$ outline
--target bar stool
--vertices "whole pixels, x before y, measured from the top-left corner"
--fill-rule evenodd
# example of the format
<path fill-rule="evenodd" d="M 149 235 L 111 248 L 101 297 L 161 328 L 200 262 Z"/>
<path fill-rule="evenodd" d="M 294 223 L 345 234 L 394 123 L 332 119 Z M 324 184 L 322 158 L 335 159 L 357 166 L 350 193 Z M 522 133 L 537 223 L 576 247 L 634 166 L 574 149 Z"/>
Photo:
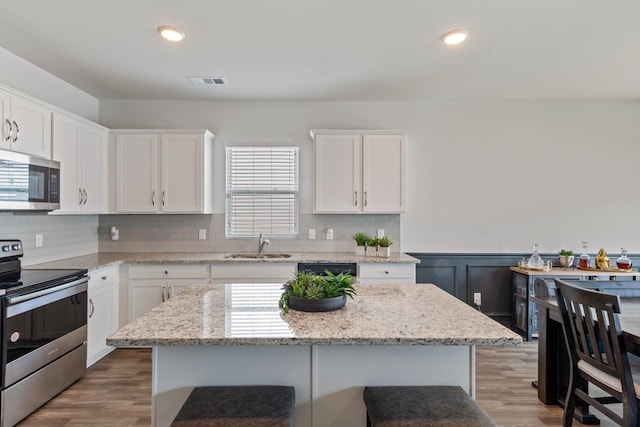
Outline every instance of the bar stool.
<path fill-rule="evenodd" d="M 497 426 L 486 413 L 462 388 L 457 386 L 378 386 L 364 388 L 363 396 L 367 411 L 367 427 L 493 427 Z"/>
<path fill-rule="evenodd" d="M 292 427 L 294 422 L 295 394 L 295 387 L 265 385 L 267 386 L 211 386 L 194 388 L 171 424 L 171 427 Z"/>

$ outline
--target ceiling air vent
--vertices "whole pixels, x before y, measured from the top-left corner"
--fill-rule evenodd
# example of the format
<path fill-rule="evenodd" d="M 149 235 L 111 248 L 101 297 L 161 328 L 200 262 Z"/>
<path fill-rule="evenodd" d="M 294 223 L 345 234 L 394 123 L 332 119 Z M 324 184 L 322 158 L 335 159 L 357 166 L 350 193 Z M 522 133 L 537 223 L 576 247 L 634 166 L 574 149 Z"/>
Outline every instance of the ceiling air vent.
<path fill-rule="evenodd" d="M 200 85 L 225 85 L 226 83 L 225 79 L 222 77 L 188 77 L 188 79 L 192 84 L 197 86 Z"/>

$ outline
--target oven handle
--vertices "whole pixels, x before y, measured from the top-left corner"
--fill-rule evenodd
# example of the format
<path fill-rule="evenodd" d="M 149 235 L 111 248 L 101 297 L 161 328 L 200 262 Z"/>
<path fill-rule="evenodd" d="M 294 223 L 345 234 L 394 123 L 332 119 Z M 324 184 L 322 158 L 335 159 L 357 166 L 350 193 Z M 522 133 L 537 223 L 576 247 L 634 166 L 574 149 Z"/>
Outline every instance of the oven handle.
<path fill-rule="evenodd" d="M 29 300 L 46 295 L 63 290 L 88 282 L 88 277 L 84 277 L 79 279 L 50 288 L 49 288 L 19 296 L 7 298 L 8 304 L 15 304 Z"/>

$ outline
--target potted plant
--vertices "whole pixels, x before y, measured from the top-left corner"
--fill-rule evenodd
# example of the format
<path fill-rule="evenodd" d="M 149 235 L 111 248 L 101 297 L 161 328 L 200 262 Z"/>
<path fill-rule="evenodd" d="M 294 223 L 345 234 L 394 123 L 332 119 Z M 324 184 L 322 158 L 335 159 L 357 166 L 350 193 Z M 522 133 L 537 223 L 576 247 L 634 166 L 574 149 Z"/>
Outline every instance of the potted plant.
<path fill-rule="evenodd" d="M 566 268 L 571 267 L 575 259 L 574 254 L 572 250 L 561 249 L 559 252 L 559 259 L 561 266 Z"/>
<path fill-rule="evenodd" d="M 328 271 L 325 271 L 325 276 L 321 276 L 308 272 L 300 271 L 296 273 L 295 277 L 284 284 L 282 294 L 279 301 L 279 307 L 282 308 L 284 313 L 288 312 L 290 308 L 296 310 L 313 312 L 332 311 L 344 307 L 347 297 L 352 298 L 356 293 L 352 284 L 353 276 L 343 273 L 335 275 Z"/>
<path fill-rule="evenodd" d="M 356 247 L 355 254 L 360 256 L 364 256 L 366 251 L 366 246 L 367 242 L 372 238 L 367 234 L 362 232 L 359 232 L 355 234 L 354 233 L 353 238 L 356 242 Z"/>
<path fill-rule="evenodd" d="M 390 247 L 393 243 L 389 238 L 385 236 L 385 237 L 376 238 L 372 238 L 368 240 L 366 246 L 367 246 L 366 253 L 369 256 L 390 257 Z"/>

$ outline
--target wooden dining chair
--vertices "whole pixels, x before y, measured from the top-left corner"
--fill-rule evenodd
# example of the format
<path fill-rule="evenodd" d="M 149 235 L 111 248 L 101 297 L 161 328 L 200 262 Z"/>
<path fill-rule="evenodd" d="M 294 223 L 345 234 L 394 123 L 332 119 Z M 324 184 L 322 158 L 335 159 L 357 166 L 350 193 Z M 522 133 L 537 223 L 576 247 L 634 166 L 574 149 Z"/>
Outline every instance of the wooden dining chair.
<path fill-rule="evenodd" d="M 564 411 L 564 427 L 571 426 L 578 398 L 590 405 L 623 427 L 636 427 L 640 421 L 640 385 L 633 378 L 618 316 L 620 312 L 620 303 L 619 296 L 577 287 L 556 279 L 556 295 L 562 318 L 564 334 L 570 361 L 570 376 Z M 595 385 L 609 395 L 604 397 L 595 397 L 582 387 L 585 381 Z M 622 402 L 622 417 L 605 405 Z"/>

